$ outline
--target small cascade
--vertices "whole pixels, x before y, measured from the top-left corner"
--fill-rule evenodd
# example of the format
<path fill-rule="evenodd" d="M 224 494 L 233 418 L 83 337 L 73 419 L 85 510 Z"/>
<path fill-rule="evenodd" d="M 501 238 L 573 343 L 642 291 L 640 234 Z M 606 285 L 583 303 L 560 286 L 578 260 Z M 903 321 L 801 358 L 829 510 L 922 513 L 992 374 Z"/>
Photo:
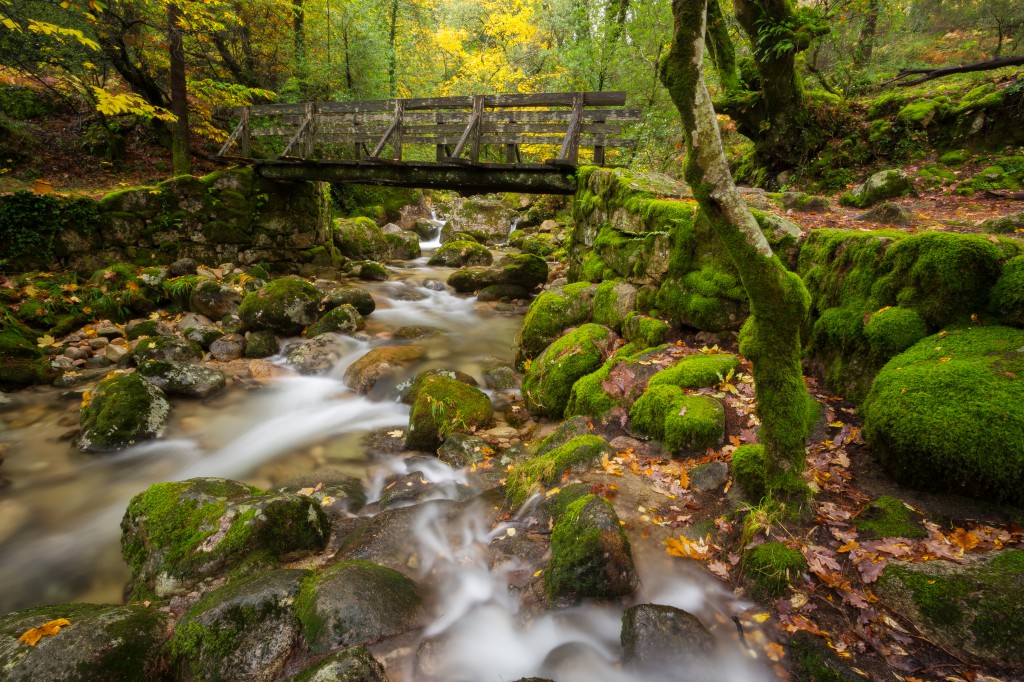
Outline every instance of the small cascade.
<path fill-rule="evenodd" d="M 516 231 L 518 224 L 522 221 L 522 216 L 516 216 L 512 219 L 509 232 L 506 236 L 505 243 L 507 244 L 511 238 L 511 235 Z"/>
<path fill-rule="evenodd" d="M 430 251 L 435 250 L 441 246 L 441 233 L 444 226 L 448 221 L 439 219 L 433 207 L 430 207 L 430 217 L 427 221 L 436 228 L 436 231 L 430 239 L 420 242 L 420 248 L 424 251 Z"/>

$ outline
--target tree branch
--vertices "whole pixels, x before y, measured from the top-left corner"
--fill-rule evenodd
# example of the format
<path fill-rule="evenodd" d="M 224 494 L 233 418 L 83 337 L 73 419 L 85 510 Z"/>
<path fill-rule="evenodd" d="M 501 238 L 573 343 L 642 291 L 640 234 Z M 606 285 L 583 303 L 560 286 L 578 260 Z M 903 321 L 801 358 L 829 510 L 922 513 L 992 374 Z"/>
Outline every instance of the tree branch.
<path fill-rule="evenodd" d="M 931 69 L 926 68 L 912 69 L 903 69 L 893 78 L 878 85 L 886 85 L 903 79 L 916 74 L 924 74 L 919 78 L 900 83 L 899 87 L 906 87 L 949 75 L 962 73 L 993 70 L 1009 66 L 1024 65 L 1024 55 L 1003 57 L 956 66 L 950 66 Z"/>

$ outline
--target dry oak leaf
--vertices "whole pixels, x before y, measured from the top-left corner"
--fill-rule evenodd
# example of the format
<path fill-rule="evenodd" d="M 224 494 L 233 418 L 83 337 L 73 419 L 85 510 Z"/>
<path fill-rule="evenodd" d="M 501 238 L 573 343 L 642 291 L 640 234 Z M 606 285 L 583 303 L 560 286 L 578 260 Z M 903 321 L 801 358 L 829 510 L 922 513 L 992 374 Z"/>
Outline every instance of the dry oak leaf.
<path fill-rule="evenodd" d="M 36 646 L 43 636 L 55 636 L 63 627 L 71 625 L 70 621 L 64 618 L 60 618 L 46 623 L 36 628 L 29 629 L 19 637 L 18 641 L 29 646 Z"/>

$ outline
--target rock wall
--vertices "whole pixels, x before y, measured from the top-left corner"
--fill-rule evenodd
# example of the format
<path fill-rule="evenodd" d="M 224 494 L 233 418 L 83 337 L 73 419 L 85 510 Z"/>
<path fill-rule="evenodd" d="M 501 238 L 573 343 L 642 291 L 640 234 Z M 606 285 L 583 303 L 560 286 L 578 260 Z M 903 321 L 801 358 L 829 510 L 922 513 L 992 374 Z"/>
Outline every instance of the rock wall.
<path fill-rule="evenodd" d="M 219 171 L 204 177 L 181 176 L 151 187 L 132 188 L 110 194 L 97 201 L 20 193 L 0 198 L 0 270 L 17 271 L 46 268 L 90 271 L 115 262 L 133 262 L 140 265 L 165 264 L 186 256 L 204 264 L 303 261 L 305 252 L 330 242 L 330 199 L 325 184 L 306 182 L 273 182 L 256 177 L 251 168 Z"/>

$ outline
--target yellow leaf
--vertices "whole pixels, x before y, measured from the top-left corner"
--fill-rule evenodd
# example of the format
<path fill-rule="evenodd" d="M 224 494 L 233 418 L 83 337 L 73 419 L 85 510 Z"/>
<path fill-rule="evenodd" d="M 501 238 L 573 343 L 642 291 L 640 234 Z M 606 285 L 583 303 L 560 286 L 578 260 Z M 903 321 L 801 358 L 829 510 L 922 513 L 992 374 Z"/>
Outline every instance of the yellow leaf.
<path fill-rule="evenodd" d="M 70 621 L 64 618 L 60 618 L 46 623 L 39 627 L 28 630 L 19 637 L 18 641 L 29 646 L 36 646 L 43 636 L 53 636 L 59 633 L 60 628 L 71 625 Z"/>
<path fill-rule="evenodd" d="M 944 363 L 949 362 L 952 358 L 948 356 L 947 357 L 943 357 L 939 359 L 938 363 Z"/>
<path fill-rule="evenodd" d="M 753 615 L 752 618 L 755 622 L 761 624 L 767 621 L 770 617 L 770 613 L 759 613 Z"/>
<path fill-rule="evenodd" d="M 773 662 L 777 662 L 781 661 L 785 654 L 783 647 L 777 643 L 772 642 L 767 645 L 765 649 L 767 657 Z"/>
<path fill-rule="evenodd" d="M 55 345 L 55 340 L 50 334 L 45 334 L 37 339 L 37 345 L 43 348 Z"/>

